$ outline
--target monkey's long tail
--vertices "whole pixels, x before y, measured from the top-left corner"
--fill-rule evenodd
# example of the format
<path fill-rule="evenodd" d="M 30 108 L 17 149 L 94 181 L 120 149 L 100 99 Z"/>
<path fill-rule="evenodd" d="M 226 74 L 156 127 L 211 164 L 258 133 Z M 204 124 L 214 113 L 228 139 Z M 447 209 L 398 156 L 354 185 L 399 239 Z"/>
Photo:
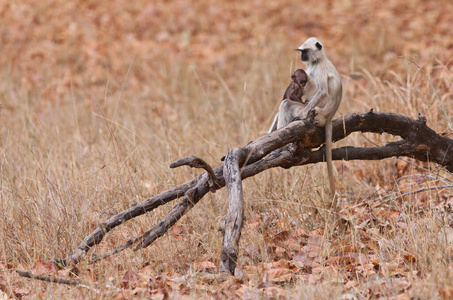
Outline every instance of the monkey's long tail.
<path fill-rule="evenodd" d="M 334 177 L 333 173 L 332 156 L 332 122 L 331 118 L 327 120 L 325 128 L 326 144 L 326 159 L 328 175 L 329 179 L 330 191 L 330 198 L 332 202 L 333 208 L 335 208 L 336 204 L 334 200 L 335 196 L 335 192 Z"/>

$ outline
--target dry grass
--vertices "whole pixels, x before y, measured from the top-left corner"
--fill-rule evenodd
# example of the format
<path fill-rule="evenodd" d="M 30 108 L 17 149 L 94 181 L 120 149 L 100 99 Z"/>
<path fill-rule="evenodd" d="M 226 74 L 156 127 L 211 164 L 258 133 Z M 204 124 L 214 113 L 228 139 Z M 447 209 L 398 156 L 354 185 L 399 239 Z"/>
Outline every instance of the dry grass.
<path fill-rule="evenodd" d="M 45 0 L 0 3 L 0 61 L 1 141 L 0 278 L 2 291 L 25 289 L 32 297 L 61 298 L 108 298 L 119 295 L 101 287 L 99 295 L 91 290 L 37 282 L 17 277 L 12 269 L 37 270 L 37 262 L 64 256 L 102 221 L 140 200 L 190 179 L 200 172 L 185 168 L 170 170 L 167 166 L 175 160 L 192 154 L 202 157 L 215 166 L 230 148 L 243 145 L 266 133 L 293 69 L 303 66 L 293 49 L 310 36 L 317 36 L 324 42 L 327 54 L 342 75 L 344 96 L 337 116 L 370 110 L 396 112 L 414 117 L 420 112 L 427 116 L 429 126 L 438 132 L 451 136 L 448 120 L 423 73 L 401 55 L 413 59 L 428 73 L 449 118 L 453 119 L 453 41 L 451 37 L 452 1 L 392 1 L 385 3 L 370 1 L 306 1 L 302 4 L 231 1 L 227 2 L 174 0 L 165 3 Z M 453 294 L 453 266 L 451 259 L 453 236 L 450 205 L 453 201 L 451 189 L 433 190 L 400 199 L 392 188 L 407 190 L 436 185 L 438 181 L 418 180 L 414 177 L 394 183 L 395 178 L 414 173 L 430 174 L 451 182 L 452 177 L 431 164 L 423 164 L 424 170 L 394 159 L 376 162 L 337 162 L 337 187 L 344 199 L 345 215 L 354 226 L 341 236 L 329 240 L 319 252 L 320 266 L 307 273 L 301 272 L 273 295 L 297 295 L 305 299 L 339 297 L 347 292 L 360 298 L 417 296 L 423 298 L 448 297 Z M 325 226 L 318 209 L 327 192 L 326 172 L 324 164 L 286 170 L 270 170 L 244 182 L 247 224 L 243 230 L 240 265 L 248 273 L 250 285 L 262 281 L 262 274 L 249 269 L 284 258 L 292 259 L 297 251 L 269 252 L 269 245 L 278 244 L 271 237 L 285 230 L 302 229 L 309 233 Z M 217 231 L 219 220 L 226 212 L 225 190 L 206 197 L 168 234 L 143 251 L 126 251 L 109 260 L 93 265 L 79 265 L 80 279 L 91 284 L 112 282 L 117 288 L 127 269 L 151 276 L 165 274 L 172 277 L 196 271 L 196 262 L 209 261 L 219 264 L 221 236 Z M 115 230 L 92 253 L 101 253 L 148 229 L 162 217 L 170 207 L 162 207 Z M 349 243 L 369 258 L 377 258 L 372 275 L 366 267 L 326 266 L 322 262 L 339 255 L 341 242 Z M 337 144 L 358 145 L 382 144 L 395 138 L 387 135 L 354 134 Z M 193 288 L 188 297 L 222 295 L 222 286 L 214 286 L 207 290 Z M 253 298 L 268 292 L 258 289 L 238 295 Z M 371 220 L 364 228 L 356 228 L 365 220 Z"/>

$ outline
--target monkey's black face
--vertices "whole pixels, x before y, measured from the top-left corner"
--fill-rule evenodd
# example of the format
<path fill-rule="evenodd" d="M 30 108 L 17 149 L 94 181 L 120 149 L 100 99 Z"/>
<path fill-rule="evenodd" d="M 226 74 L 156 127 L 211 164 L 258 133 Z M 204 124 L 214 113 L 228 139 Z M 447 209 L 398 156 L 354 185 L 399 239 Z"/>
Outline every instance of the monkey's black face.
<path fill-rule="evenodd" d="M 296 48 L 296 51 L 300 51 L 300 59 L 302 59 L 302 61 L 308 61 L 308 57 L 310 52 L 310 49 L 302 49 L 298 48 L 297 50 Z"/>
<path fill-rule="evenodd" d="M 301 51 L 301 60 L 304 61 L 308 61 L 309 59 L 309 49 L 305 49 L 301 50 L 298 51 Z"/>

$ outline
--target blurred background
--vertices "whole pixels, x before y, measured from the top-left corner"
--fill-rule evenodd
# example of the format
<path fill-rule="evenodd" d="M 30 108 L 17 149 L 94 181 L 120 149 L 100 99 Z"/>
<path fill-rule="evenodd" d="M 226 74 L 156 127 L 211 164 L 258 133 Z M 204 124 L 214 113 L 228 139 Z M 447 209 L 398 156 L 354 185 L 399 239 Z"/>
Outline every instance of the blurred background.
<path fill-rule="evenodd" d="M 304 67 L 295 49 L 312 35 L 323 41 L 326 53 L 342 76 L 344 96 L 337 116 L 374 110 L 399 113 L 415 118 L 420 111 L 427 117 L 429 126 L 437 132 L 452 137 L 447 118 L 453 118 L 453 41 L 452 37 L 453 3 L 447 0 L 395 0 L 383 2 L 346 0 L 330 1 L 191 1 L 74 1 L 0 1 L 0 76 L 1 208 L 0 219 L 1 261 L 31 268 L 36 260 L 64 256 L 101 222 L 138 201 L 191 179 L 201 171 L 184 168 L 170 170 L 167 165 L 180 158 L 195 154 L 217 167 L 229 149 L 243 145 L 265 134 L 270 126 L 293 71 Z M 327 193 L 325 166 L 321 164 L 287 170 L 271 170 L 245 181 L 246 217 L 266 214 L 279 221 L 273 225 L 303 228 L 308 231 L 318 228 L 322 222 L 311 217 L 312 210 Z M 175 238 L 163 237 L 145 251 L 121 254 L 114 268 L 123 270 L 127 264 L 150 261 L 156 270 L 169 261 L 176 261 L 172 267 L 185 274 L 193 261 L 209 259 L 218 264 L 221 235 L 215 230 L 226 209 L 226 192 L 220 191 L 207 197 L 181 222 L 184 235 L 177 243 Z M 375 195 L 395 179 L 414 171 L 413 165 L 394 159 L 378 162 L 336 162 L 336 185 L 346 202 L 354 203 Z M 132 236 L 149 229 L 170 207 L 165 207 L 124 226 L 96 249 L 101 253 Z M 336 145 L 380 146 L 396 138 L 387 135 L 353 134 Z M 242 244 L 255 243 L 263 261 L 271 261 L 275 258 L 264 250 L 262 232 L 245 227 Z M 415 61 L 426 73 L 429 78 L 405 57 Z M 423 166 L 429 171 L 437 166 Z"/>

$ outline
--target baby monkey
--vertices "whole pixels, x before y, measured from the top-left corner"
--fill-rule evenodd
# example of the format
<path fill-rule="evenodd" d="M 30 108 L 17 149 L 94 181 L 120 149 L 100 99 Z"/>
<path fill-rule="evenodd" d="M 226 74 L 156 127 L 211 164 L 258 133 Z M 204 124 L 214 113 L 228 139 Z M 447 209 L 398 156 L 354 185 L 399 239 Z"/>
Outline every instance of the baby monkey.
<path fill-rule="evenodd" d="M 295 74 L 291 75 L 292 81 L 288 87 L 287 88 L 285 92 L 282 100 L 288 99 L 299 102 L 305 103 L 306 102 L 302 101 L 302 97 L 304 94 L 304 88 L 308 80 L 308 77 L 306 73 L 303 69 L 298 69 L 293 73 Z"/>
<path fill-rule="evenodd" d="M 285 92 L 280 106 L 279 111 L 276 115 L 269 131 L 269 133 L 281 128 L 285 126 L 291 122 L 295 118 L 299 116 L 301 111 L 306 107 L 306 100 L 305 102 L 301 99 L 304 94 L 305 88 L 309 79 L 307 73 L 302 69 L 298 69 L 291 75 L 292 81 L 287 88 Z M 291 109 L 287 107 L 291 105 Z"/>

